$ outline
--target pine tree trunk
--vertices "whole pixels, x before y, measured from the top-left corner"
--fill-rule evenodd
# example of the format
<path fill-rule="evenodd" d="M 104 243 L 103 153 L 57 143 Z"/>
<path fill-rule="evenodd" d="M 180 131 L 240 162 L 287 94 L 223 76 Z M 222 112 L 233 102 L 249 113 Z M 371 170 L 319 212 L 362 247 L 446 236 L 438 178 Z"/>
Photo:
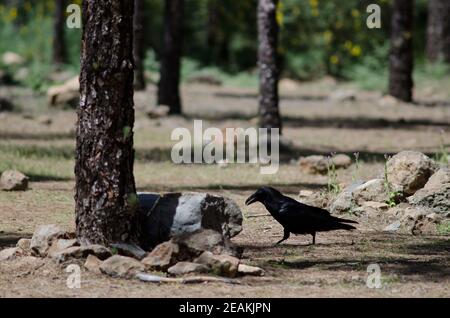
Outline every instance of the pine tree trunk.
<path fill-rule="evenodd" d="M 56 0 L 55 3 L 54 29 L 53 46 L 53 61 L 56 65 L 61 64 L 67 63 L 67 55 L 65 41 L 65 18 L 66 0 Z"/>
<path fill-rule="evenodd" d="M 391 37 L 389 90 L 389 94 L 405 102 L 411 102 L 412 98 L 413 80 L 412 76 L 414 60 L 413 53 L 413 14 L 414 0 L 394 0 L 391 22 Z"/>
<path fill-rule="evenodd" d="M 440 59 L 450 63 L 450 0 L 428 0 L 428 15 L 427 38 L 427 56 L 430 61 L 434 62 Z"/>
<path fill-rule="evenodd" d="M 134 19 L 134 50 L 135 72 L 135 79 L 134 86 L 136 90 L 145 90 L 146 85 L 145 83 L 144 70 L 145 48 L 144 27 L 145 17 L 144 0 L 134 0 L 135 4 Z"/>
<path fill-rule="evenodd" d="M 258 9 L 258 21 L 259 43 L 258 57 L 260 84 L 259 111 L 260 123 L 260 127 L 265 128 L 279 128 L 281 133 L 282 126 L 279 111 L 279 98 L 278 93 L 279 71 L 278 58 L 277 51 L 279 27 L 276 18 L 276 8 L 279 0 L 259 0 Z"/>
<path fill-rule="evenodd" d="M 133 98 L 133 12 L 134 2 L 127 0 L 111 0 L 107 1 L 83 0 L 83 27 L 80 84 L 80 104 L 78 110 L 75 177 L 76 181 L 75 207 L 77 236 L 82 243 L 107 244 L 111 242 L 137 240 L 137 210 L 138 204 L 133 173 L 133 163 L 134 159 L 133 140 L 134 107 Z"/>
<path fill-rule="evenodd" d="M 160 76 L 160 81 L 158 87 L 158 105 L 166 105 L 170 107 L 170 114 L 181 114 L 182 108 L 179 88 L 180 82 L 181 55 L 182 47 L 183 15 L 184 5 L 183 0 L 165 0 L 165 6 L 164 29 Z"/>

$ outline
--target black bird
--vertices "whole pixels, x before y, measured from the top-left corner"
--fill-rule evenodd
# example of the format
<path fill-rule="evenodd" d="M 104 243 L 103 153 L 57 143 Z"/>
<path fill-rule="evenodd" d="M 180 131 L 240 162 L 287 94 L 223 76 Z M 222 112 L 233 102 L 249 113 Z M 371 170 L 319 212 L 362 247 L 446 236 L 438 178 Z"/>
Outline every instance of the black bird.
<path fill-rule="evenodd" d="M 333 216 L 326 210 L 316 207 L 306 205 L 284 195 L 277 190 L 271 187 L 261 187 L 245 201 L 247 206 L 255 202 L 261 202 L 275 219 L 284 227 L 284 236 L 275 246 L 288 239 L 291 233 L 296 234 L 311 234 L 313 237 L 313 244 L 315 244 L 315 238 L 316 232 L 338 230 L 352 230 L 357 228 L 344 223 L 351 223 L 358 224 L 358 222 L 350 220 L 338 218 Z"/>

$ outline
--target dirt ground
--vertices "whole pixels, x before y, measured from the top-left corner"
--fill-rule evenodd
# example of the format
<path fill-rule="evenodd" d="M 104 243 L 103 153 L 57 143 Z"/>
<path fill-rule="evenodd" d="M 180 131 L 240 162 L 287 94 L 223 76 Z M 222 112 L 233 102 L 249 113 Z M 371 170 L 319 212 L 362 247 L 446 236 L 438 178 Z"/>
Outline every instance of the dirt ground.
<path fill-rule="evenodd" d="M 204 127 L 247 127 L 253 125 L 257 107 L 256 91 L 252 89 L 212 87 L 194 85 L 182 87 L 186 116 L 153 120 L 146 118 L 143 109 L 154 103 L 155 87 L 151 85 L 146 92 L 136 94 L 137 117 L 135 142 L 136 150 L 135 176 L 139 191 L 205 191 L 231 197 L 239 204 L 245 216 L 242 233 L 232 240 L 245 249 L 243 262 L 262 267 L 266 272 L 264 277 L 247 277 L 239 279 L 240 285 L 209 284 L 191 285 L 153 285 L 136 281 L 113 279 L 83 271 L 81 289 L 67 289 L 65 267 L 49 262 L 35 262 L 26 258 L 0 263 L 0 297 L 450 297 L 450 236 L 416 236 L 385 233 L 381 231 L 387 222 L 382 215 L 367 217 L 346 216 L 357 219 L 361 224 L 355 232 L 318 233 L 317 245 L 311 246 L 309 236 L 294 236 L 280 246 L 272 246 L 282 235 L 282 229 L 271 217 L 261 216 L 265 211 L 261 205 L 244 206 L 244 201 L 259 185 L 269 184 L 296 198 L 300 190 L 325 191 L 328 180 L 327 176 L 312 176 L 302 173 L 292 160 L 307 154 L 360 153 L 360 169 L 353 167 L 338 172 L 338 181 L 344 184 L 354 179 L 365 179 L 379 175 L 382 171 L 386 154 L 392 154 L 402 150 L 418 150 L 432 155 L 450 147 L 450 104 L 441 101 L 449 100 L 448 91 L 434 87 L 432 95 L 426 88 L 416 91 L 418 104 L 382 106 L 378 103 L 381 94 L 357 91 L 355 101 L 335 101 L 326 99 L 330 91 L 355 88 L 327 81 L 282 88 L 281 109 L 285 124 L 284 136 L 292 142 L 294 151 L 284 159 L 276 175 L 260 175 L 258 165 L 230 165 L 226 167 L 199 165 L 179 166 L 169 162 L 171 146 L 170 133 L 176 127 L 193 128 L 193 119 L 204 119 Z M 73 158 L 75 113 L 70 110 L 57 110 L 46 107 L 45 98 L 23 89 L 1 88 L 0 95 L 13 96 L 22 109 L 16 113 L 0 113 L 0 171 L 13 168 L 23 171 L 31 180 L 30 190 L 25 192 L 0 192 L 0 249 L 12 246 L 22 237 L 30 237 L 37 225 L 53 223 L 73 230 Z M 369 264 L 379 264 L 383 286 L 375 290 L 366 286 Z"/>

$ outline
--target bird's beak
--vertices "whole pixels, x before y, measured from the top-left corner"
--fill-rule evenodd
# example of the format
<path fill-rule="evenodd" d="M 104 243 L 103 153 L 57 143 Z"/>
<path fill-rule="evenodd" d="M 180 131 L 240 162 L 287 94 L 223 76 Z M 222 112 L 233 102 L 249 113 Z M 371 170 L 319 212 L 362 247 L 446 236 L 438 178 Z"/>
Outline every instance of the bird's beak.
<path fill-rule="evenodd" d="M 256 193 L 253 194 L 249 197 L 247 199 L 245 202 L 245 203 L 247 206 L 250 205 L 255 202 L 259 201 L 257 197 Z"/>

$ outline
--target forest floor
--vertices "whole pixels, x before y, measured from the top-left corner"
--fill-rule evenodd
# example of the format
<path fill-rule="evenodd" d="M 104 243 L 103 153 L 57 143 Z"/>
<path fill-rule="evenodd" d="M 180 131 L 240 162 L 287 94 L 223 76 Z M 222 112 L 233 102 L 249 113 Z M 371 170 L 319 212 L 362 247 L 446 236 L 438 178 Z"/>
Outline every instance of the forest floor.
<path fill-rule="evenodd" d="M 241 208 L 245 216 L 242 233 L 232 240 L 244 248 L 244 262 L 262 267 L 266 272 L 264 277 L 247 277 L 240 279 L 241 285 L 209 284 L 207 289 L 204 285 L 151 285 L 136 281 L 109 278 L 82 270 L 82 289 L 67 289 L 66 284 L 67 274 L 64 267 L 48 262 L 31 268 L 25 259 L 0 263 L 0 297 L 286 297 L 450 297 L 450 236 L 417 236 L 385 233 L 381 231 L 387 224 L 382 216 L 359 219 L 359 230 L 352 232 L 319 233 L 316 246 L 309 245 L 311 236 L 295 236 L 276 248 L 272 246 L 282 235 L 282 229 L 271 217 L 261 216 L 265 212 L 261 205 L 244 206 L 244 201 L 258 186 L 270 184 L 296 199 L 300 190 L 326 191 L 328 177 L 301 173 L 297 164 L 285 157 L 276 175 L 261 175 L 257 165 L 229 165 L 224 168 L 214 165 L 175 165 L 170 160 L 170 152 L 174 142 L 169 139 L 172 130 L 181 126 L 193 130 L 193 119 L 204 119 L 203 127 L 248 127 L 254 124 L 257 107 L 256 90 L 250 89 L 191 85 L 182 87 L 186 117 L 148 119 L 144 112 L 146 105 L 154 105 L 155 87 L 150 85 L 147 90 L 136 94 L 136 112 L 135 143 L 136 153 L 135 176 L 139 191 L 165 192 L 170 191 L 197 191 L 215 193 L 233 198 Z M 391 154 L 404 150 L 417 150 L 432 155 L 443 148 L 450 149 L 450 104 L 439 102 L 449 100 L 449 92 L 443 83 L 423 87 L 415 92 L 419 103 L 412 105 L 380 105 L 381 94 L 355 90 L 356 100 L 328 100 L 329 92 L 355 89 L 347 84 L 336 84 L 329 79 L 318 82 L 286 85 L 282 89 L 281 110 L 285 124 L 284 135 L 296 148 L 290 159 L 296 160 L 300 155 L 340 153 L 360 153 L 360 166 L 338 171 L 338 181 L 346 185 L 353 179 L 369 179 L 382 173 L 386 154 Z M 25 192 L 0 192 L 0 249 L 15 245 L 19 238 L 31 236 L 37 225 L 54 223 L 70 230 L 74 229 L 73 172 L 74 127 L 76 116 L 73 110 L 60 110 L 47 108 L 45 97 L 22 88 L 0 88 L 0 96 L 12 97 L 22 110 L 10 113 L 0 113 L 0 171 L 12 168 L 22 171 L 31 178 L 30 190 Z M 379 264 L 383 283 L 379 290 L 366 287 L 367 267 L 371 264 Z"/>

